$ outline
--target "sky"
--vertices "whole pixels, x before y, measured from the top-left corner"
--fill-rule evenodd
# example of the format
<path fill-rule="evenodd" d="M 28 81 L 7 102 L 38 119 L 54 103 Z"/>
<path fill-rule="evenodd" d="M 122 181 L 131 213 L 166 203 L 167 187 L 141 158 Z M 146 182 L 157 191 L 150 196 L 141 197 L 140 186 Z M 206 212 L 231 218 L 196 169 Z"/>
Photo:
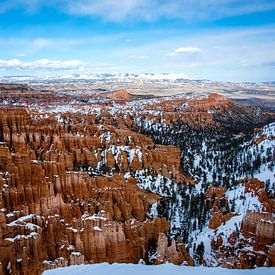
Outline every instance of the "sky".
<path fill-rule="evenodd" d="M 224 81 L 275 81 L 275 1 L 267 0 L 0 0 L 0 75 L 4 76 L 13 75 L 53 75 L 77 73 L 81 74 L 90 73 L 184 73 L 196 79 L 206 79 Z"/>

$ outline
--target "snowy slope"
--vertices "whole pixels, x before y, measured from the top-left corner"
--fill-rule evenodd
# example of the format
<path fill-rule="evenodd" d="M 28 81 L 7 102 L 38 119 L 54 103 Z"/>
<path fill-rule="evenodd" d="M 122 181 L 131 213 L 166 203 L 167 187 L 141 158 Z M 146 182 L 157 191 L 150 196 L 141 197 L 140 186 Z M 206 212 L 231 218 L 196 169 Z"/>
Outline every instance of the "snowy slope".
<path fill-rule="evenodd" d="M 197 267 L 177 266 L 170 264 L 157 265 L 157 266 L 138 264 L 140 265 L 130 264 L 114 264 L 100 263 L 102 264 L 87 265 L 73 266 L 62 268 L 58 268 L 53 270 L 45 271 L 42 275 L 74 275 L 78 274 L 85 275 L 91 274 L 98 275 L 137 275 L 141 274 L 146 275 L 159 275 L 163 274 L 172 275 L 183 275 L 187 274 L 198 275 L 206 274 L 217 275 L 261 275 L 263 274 L 268 275 L 274 274 L 275 268 L 260 268 L 249 270 L 240 270 L 217 268 Z"/>
<path fill-rule="evenodd" d="M 241 223 L 247 211 L 248 210 L 257 211 L 261 211 L 262 207 L 261 203 L 259 201 L 257 196 L 253 196 L 252 192 L 245 193 L 245 187 L 242 183 L 242 185 L 238 185 L 232 188 L 226 192 L 225 196 L 229 201 L 230 208 L 234 198 L 235 202 L 235 211 L 238 214 L 222 224 L 215 230 L 211 229 L 206 224 L 202 231 L 198 230 L 193 231 L 191 235 L 191 239 L 192 247 L 196 244 L 196 248 L 202 241 L 204 243 L 205 249 L 204 259 L 209 266 L 216 266 L 218 263 L 215 258 L 215 254 L 211 248 L 211 240 L 217 238 L 217 236 L 222 236 L 223 244 L 227 246 L 231 246 L 228 242 L 229 236 L 234 232 L 238 231 L 241 227 Z M 194 256 L 194 252 L 190 254 Z"/>
<path fill-rule="evenodd" d="M 270 190 L 274 192 L 275 184 L 274 166 L 275 156 L 275 123 L 270 123 L 262 128 L 262 130 L 245 136 L 239 135 L 234 135 L 226 139 L 220 140 L 211 135 L 198 137 L 194 146 L 187 146 L 187 151 L 183 145 L 182 155 L 183 159 L 184 170 L 187 171 L 197 179 L 197 183 L 194 188 L 187 188 L 182 185 L 176 185 L 172 182 L 167 185 L 168 189 L 166 193 L 170 191 L 171 197 L 165 195 L 166 199 L 152 205 L 150 213 L 152 217 L 163 216 L 169 220 L 171 226 L 170 231 L 170 237 L 176 237 L 179 233 L 183 238 L 186 230 L 189 232 L 188 240 L 186 237 L 185 242 L 188 246 L 190 255 L 195 256 L 196 251 L 195 248 L 203 241 L 205 248 L 204 259 L 208 265 L 215 266 L 219 264 L 210 246 L 211 239 L 217 239 L 217 236 L 221 235 L 224 244 L 228 244 L 228 238 L 232 232 L 239 230 L 243 219 L 246 214 L 247 210 L 258 211 L 262 211 L 262 206 L 257 197 L 250 192 L 244 193 L 245 187 L 243 184 L 239 184 L 236 180 L 247 177 L 254 177 L 265 182 L 266 186 Z M 227 190 L 225 197 L 229 202 L 229 208 L 230 210 L 234 201 L 236 215 L 215 230 L 208 228 L 208 221 L 212 214 L 206 208 L 206 213 L 204 218 L 199 215 L 195 216 L 191 208 L 199 203 L 197 209 L 201 214 L 205 213 L 205 206 L 201 199 L 203 194 L 205 194 L 208 187 L 214 184 L 220 186 L 225 186 Z M 157 182 L 147 182 L 143 181 L 139 186 L 147 190 L 163 195 L 159 190 L 163 189 L 161 181 Z M 161 131 L 160 137 L 171 137 L 172 127 L 169 131 L 163 126 L 154 124 L 151 121 L 152 133 L 156 134 Z M 149 124 L 144 121 L 140 121 L 140 125 L 144 128 Z M 171 139 L 160 139 L 160 142 L 166 143 L 170 143 Z M 188 135 L 181 135 L 178 140 L 182 141 Z M 176 139 L 173 143 L 178 146 Z M 187 140 L 188 145 L 191 140 Z M 192 202 L 192 197 L 195 198 Z"/>

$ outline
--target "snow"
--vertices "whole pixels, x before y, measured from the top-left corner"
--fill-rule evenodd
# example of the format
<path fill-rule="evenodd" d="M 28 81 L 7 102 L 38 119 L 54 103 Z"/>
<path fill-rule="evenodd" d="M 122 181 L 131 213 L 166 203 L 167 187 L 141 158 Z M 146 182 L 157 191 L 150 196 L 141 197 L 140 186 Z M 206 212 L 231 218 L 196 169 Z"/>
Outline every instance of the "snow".
<path fill-rule="evenodd" d="M 253 196 L 253 192 L 249 192 L 245 193 L 245 187 L 243 184 L 232 188 L 225 193 L 225 197 L 228 198 L 229 202 L 229 206 L 231 207 L 234 198 L 235 200 L 235 212 L 239 213 L 243 216 L 247 211 L 248 210 L 259 211 L 262 209 L 262 205 L 259 201 L 257 196 Z"/>
<path fill-rule="evenodd" d="M 14 242 L 18 240 L 24 239 L 35 238 L 39 236 L 40 235 L 36 232 L 31 232 L 30 234 L 26 235 L 17 235 L 13 238 L 5 238 L 4 240 L 12 242 Z"/>
<path fill-rule="evenodd" d="M 146 174 L 144 170 L 139 170 L 141 171 L 136 171 L 135 176 L 138 182 L 138 186 L 143 189 L 151 192 L 156 193 L 164 197 L 170 197 L 172 193 L 176 191 L 177 185 L 174 183 L 169 179 L 159 174 L 155 177 L 151 175 L 146 175 Z"/>
<path fill-rule="evenodd" d="M 96 226 L 95 226 L 92 228 L 96 231 L 102 231 L 102 229 L 100 227 Z"/>
<path fill-rule="evenodd" d="M 164 80 L 175 81 L 179 79 L 191 80 L 192 78 L 188 75 L 184 73 L 142 73 L 138 74 L 128 73 L 107 73 L 109 74 L 101 73 L 96 74 L 70 74 L 42 76 L 30 76 L 24 77 L 20 76 L 10 77 L 12 76 L 5 77 L 7 76 L 1 76 L 2 80 L 7 80 L 15 82 L 27 82 L 31 81 L 60 80 L 66 81 L 73 80 L 83 80 L 106 81 L 110 80 L 115 81 L 113 80 L 120 81 L 131 81 L 135 80 L 148 81 L 162 81 Z"/>
<path fill-rule="evenodd" d="M 257 196 L 254 196 L 252 192 L 245 193 L 245 186 L 240 184 L 227 191 L 225 195 L 229 202 L 230 209 L 235 199 L 235 209 L 236 215 L 221 225 L 215 230 L 208 228 L 208 224 L 203 228 L 201 232 L 198 230 L 193 231 L 191 235 L 192 248 L 195 242 L 196 246 L 202 242 L 203 242 L 205 247 L 205 251 L 204 258 L 208 265 L 212 266 L 216 266 L 218 264 L 213 256 L 211 248 L 211 239 L 215 239 L 219 236 L 222 236 L 223 244 L 228 245 L 228 239 L 231 234 L 238 229 L 239 230 L 241 226 L 241 223 L 247 211 L 247 210 L 258 211 L 262 210 L 262 205 L 259 201 Z"/>
<path fill-rule="evenodd" d="M 191 79 L 191 77 L 183 73 L 158 73 L 156 74 L 148 73 L 146 74 L 141 74 L 137 77 L 140 79 L 155 80 L 169 80 L 174 81 L 178 79 Z"/>
<path fill-rule="evenodd" d="M 34 231 L 38 228 L 41 228 L 37 225 L 32 223 L 27 223 L 25 226 L 28 230 L 33 231 Z"/>
<path fill-rule="evenodd" d="M 154 203 L 151 205 L 150 214 L 153 218 L 156 217 L 157 217 L 158 213 L 157 209 L 158 203 L 157 201 L 156 203 Z"/>
<path fill-rule="evenodd" d="M 105 221 L 108 219 L 103 216 L 104 214 L 104 212 L 102 211 L 98 214 L 94 214 L 91 216 L 90 214 L 86 214 L 82 215 L 81 219 L 85 221 L 86 220 L 91 220 L 98 221 L 102 220 Z"/>
<path fill-rule="evenodd" d="M 261 150 L 260 154 L 262 158 L 263 156 L 267 157 L 267 153 L 270 148 L 273 153 L 273 157 L 274 155 L 275 141 L 274 136 L 275 138 L 275 122 L 273 122 L 263 127 L 262 132 L 256 134 L 256 138 L 258 138 L 262 135 L 266 135 L 266 138 L 257 145 L 252 145 L 252 143 L 250 149 L 249 147 L 249 151 L 252 155 L 256 147 L 261 148 Z M 257 172 L 254 175 L 254 177 L 266 182 L 267 180 L 271 180 L 271 182 L 274 182 L 275 177 L 274 164 L 273 166 L 274 160 L 273 160 L 269 162 L 261 165 Z"/>
<path fill-rule="evenodd" d="M 29 215 L 23 216 L 14 221 L 7 224 L 7 226 L 16 226 L 20 225 L 20 223 L 26 222 L 26 221 L 31 219 L 33 216 L 33 214 L 31 214 Z"/>
<path fill-rule="evenodd" d="M 138 275 L 142 274 L 145 275 L 159 275 L 163 274 L 172 275 L 183 275 L 187 274 L 198 275 L 206 274 L 217 275 L 259 275 L 266 274 L 264 275 L 274 274 L 275 268 L 259 268 L 246 270 L 226 269 L 220 268 L 198 267 L 178 266 L 171 264 L 154 265 L 130 264 L 116 264 L 99 263 L 101 264 L 83 265 L 77 265 L 63 268 L 59 268 L 43 272 L 43 275 L 71 275 L 80 274 L 84 275 L 88 274 L 103 275 L 127 275 L 125 274 Z"/>

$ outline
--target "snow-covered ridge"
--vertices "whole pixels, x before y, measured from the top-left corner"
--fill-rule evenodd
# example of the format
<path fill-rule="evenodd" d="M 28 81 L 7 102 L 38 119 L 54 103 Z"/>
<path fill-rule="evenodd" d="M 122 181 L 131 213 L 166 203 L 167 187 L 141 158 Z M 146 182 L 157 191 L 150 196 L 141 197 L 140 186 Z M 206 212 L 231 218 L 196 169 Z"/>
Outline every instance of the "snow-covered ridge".
<path fill-rule="evenodd" d="M 146 80 L 151 81 L 155 80 L 162 81 L 162 80 L 169 81 L 175 81 L 179 79 L 191 80 L 193 78 L 188 75 L 184 73 L 142 73 L 138 74 L 122 73 L 106 73 L 90 74 L 84 73 L 86 74 L 67 74 L 59 75 L 51 76 L 53 75 L 39 76 L 4 76 L 0 77 L 0 79 L 14 81 L 22 81 L 57 80 L 116 80 L 125 80 L 123 81 L 132 80 Z"/>

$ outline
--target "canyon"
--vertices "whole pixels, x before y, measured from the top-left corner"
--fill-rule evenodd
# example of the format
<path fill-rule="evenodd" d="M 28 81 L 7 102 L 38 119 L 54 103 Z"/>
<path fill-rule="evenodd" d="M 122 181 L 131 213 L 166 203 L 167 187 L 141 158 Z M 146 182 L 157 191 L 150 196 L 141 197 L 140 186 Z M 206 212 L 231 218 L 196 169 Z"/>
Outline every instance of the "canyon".
<path fill-rule="evenodd" d="M 272 110 L 256 106 L 243 106 L 217 93 L 195 93 L 191 95 L 178 95 L 163 97 L 140 96 L 121 89 L 110 91 L 40 90 L 26 85 L 0 85 L 0 274 L 41 274 L 44 270 L 73 265 L 107 262 L 159 264 L 167 262 L 192 266 L 200 264 L 230 268 L 248 268 L 263 266 L 275 266 L 275 195 L 274 158 L 275 138 L 275 114 Z"/>

